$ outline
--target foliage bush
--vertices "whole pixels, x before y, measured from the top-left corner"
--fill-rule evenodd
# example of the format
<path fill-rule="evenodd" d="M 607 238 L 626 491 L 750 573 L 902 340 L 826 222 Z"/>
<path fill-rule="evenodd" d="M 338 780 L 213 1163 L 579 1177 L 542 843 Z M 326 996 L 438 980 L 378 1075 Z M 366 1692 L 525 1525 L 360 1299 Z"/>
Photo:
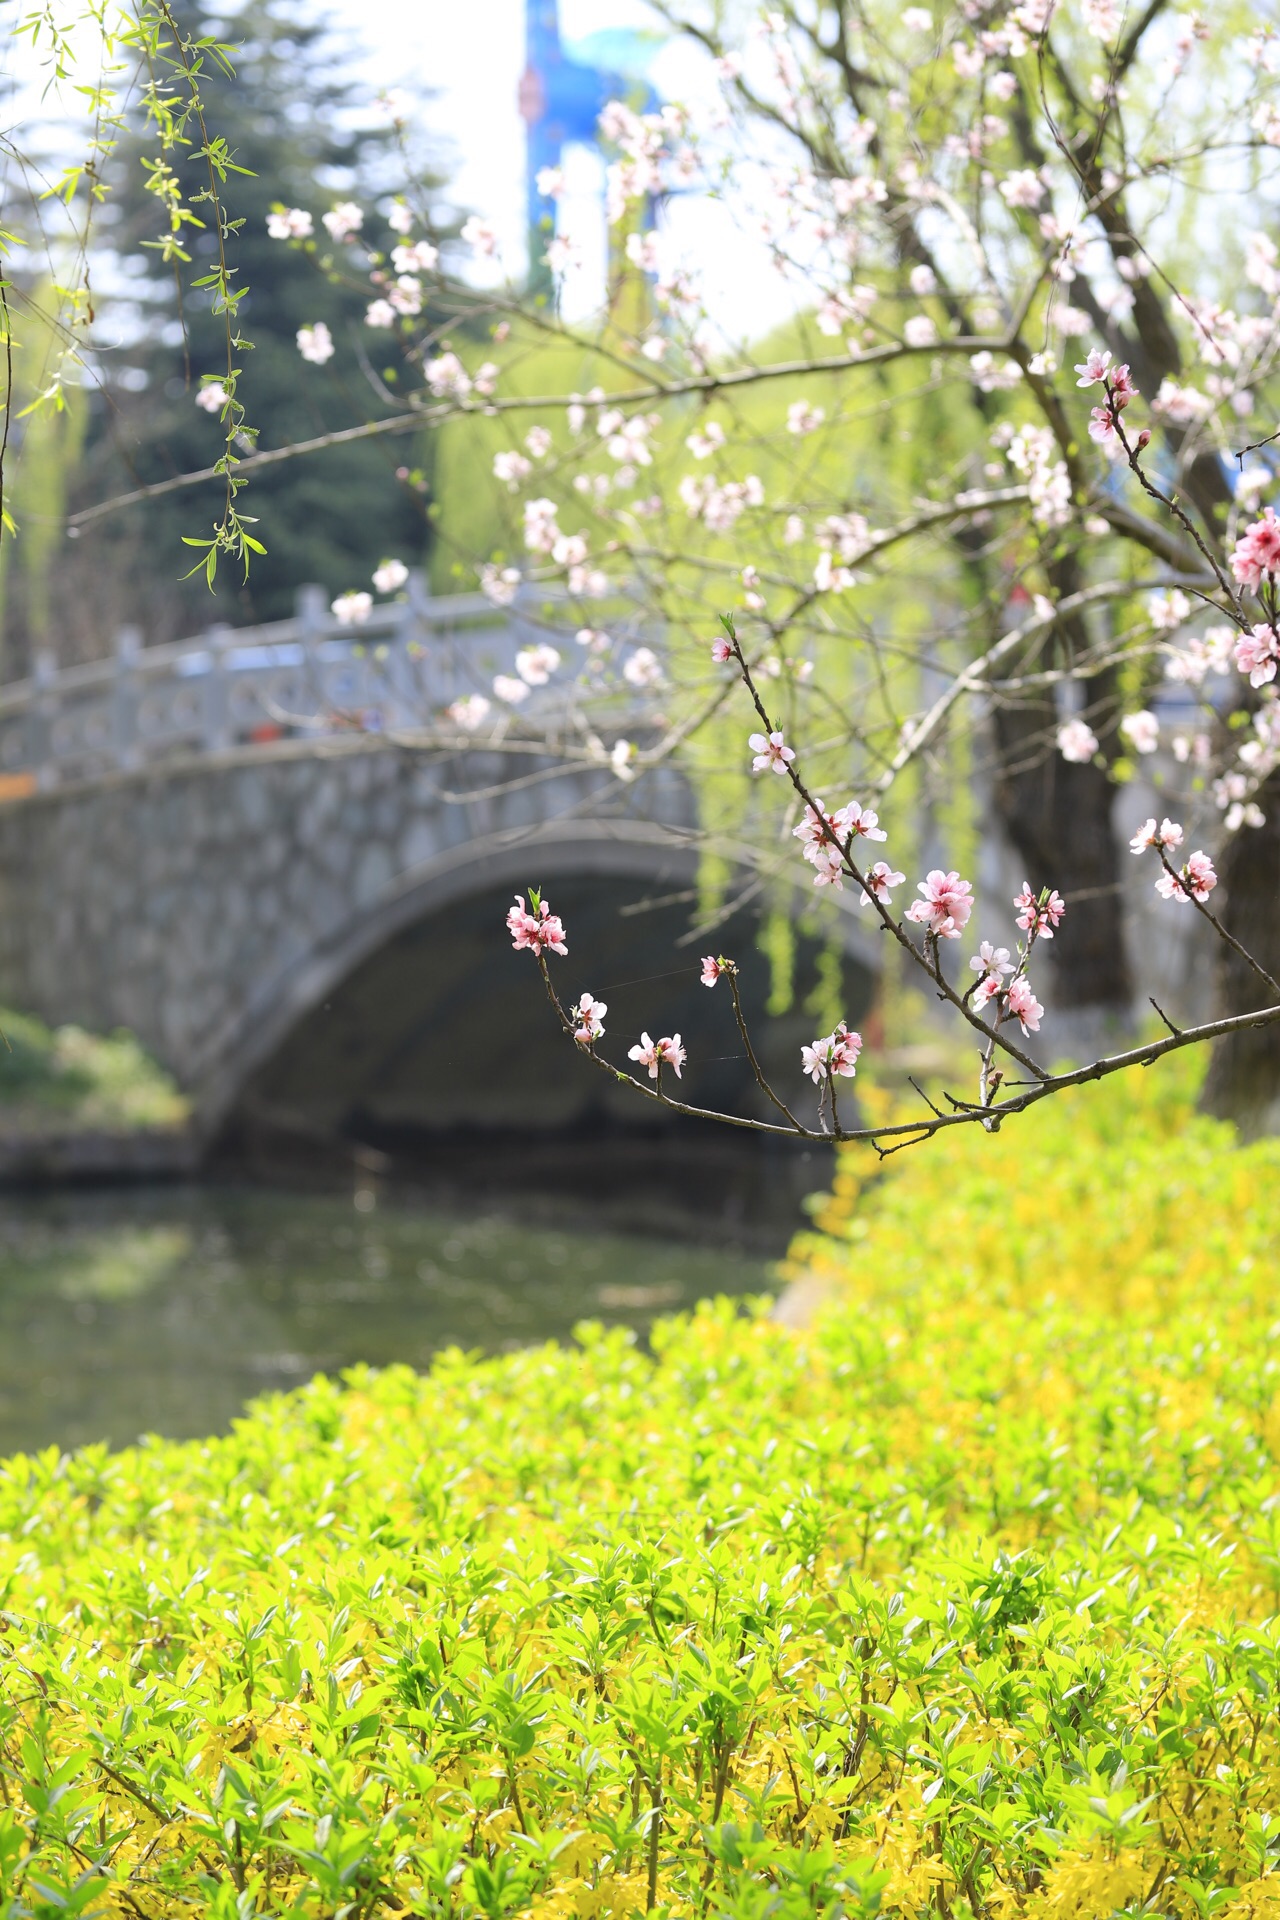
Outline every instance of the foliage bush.
<path fill-rule="evenodd" d="M 94 1035 L 69 1024 L 52 1031 L 35 1017 L 0 1008 L 0 1131 L 60 1131 L 71 1127 L 121 1129 L 177 1126 L 188 1118 L 188 1104 L 170 1079 L 143 1050 L 132 1034 L 122 1029 L 108 1036 Z"/>
<path fill-rule="evenodd" d="M 831 1914 L 1264 1916 L 1280 1913 L 1280 1673 L 1275 1142 L 1237 1150 L 1224 1127 L 1189 1115 L 1190 1088 L 1164 1071 L 1049 1104 L 994 1139 L 966 1131 L 877 1167 L 852 1159 L 793 1264 L 836 1283 L 833 1304 L 802 1334 L 723 1301 L 660 1327 L 648 1356 L 622 1335 L 584 1327 L 578 1347 L 353 1375 L 260 1402 L 226 1439 L 10 1460 L 0 1476 L 3 1776 L 0 1872 L 4 1914 L 608 1915 L 648 1909 L 756 1917 Z"/>

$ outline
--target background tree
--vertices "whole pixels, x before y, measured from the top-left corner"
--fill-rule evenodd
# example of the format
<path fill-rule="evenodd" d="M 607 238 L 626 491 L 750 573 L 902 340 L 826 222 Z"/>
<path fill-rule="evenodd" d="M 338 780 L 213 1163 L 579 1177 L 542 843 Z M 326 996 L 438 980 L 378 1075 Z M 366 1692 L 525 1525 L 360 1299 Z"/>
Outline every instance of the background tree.
<path fill-rule="evenodd" d="M 551 587 L 586 662 L 564 694 L 577 711 L 575 750 L 611 764 L 622 783 L 676 756 L 698 777 L 711 832 L 731 814 L 768 875 L 791 853 L 801 794 L 792 781 L 754 780 L 725 688 L 687 648 L 642 660 L 644 623 L 686 636 L 732 604 L 760 707 L 804 740 L 809 791 L 868 795 L 922 856 L 953 858 L 956 825 L 943 804 L 984 758 L 1031 881 L 1064 889 L 1071 917 L 1050 950 L 1061 1003 L 1126 1008 L 1129 988 L 1111 810 L 1118 788 L 1163 737 L 1146 699 L 1165 673 L 1200 693 L 1200 718 L 1164 734 L 1161 801 L 1238 839 L 1229 864 L 1242 890 L 1275 900 L 1264 805 L 1280 751 L 1274 683 L 1275 572 L 1239 570 L 1236 550 L 1274 479 L 1265 426 L 1244 472 L 1242 420 L 1275 413 L 1279 279 L 1268 223 L 1280 137 L 1274 29 L 1235 7 L 1183 21 L 1155 0 L 1130 24 L 1111 0 L 1021 0 L 947 10 L 851 0 L 839 8 L 661 6 L 717 63 L 724 103 L 713 112 L 605 110 L 610 220 L 625 233 L 629 272 L 650 279 L 654 305 L 637 319 L 617 292 L 593 335 L 487 293 L 469 305 L 473 323 L 503 313 L 496 361 L 479 366 L 407 316 L 401 330 L 425 371 L 407 423 L 490 416 L 512 429 L 493 457 L 494 481 L 509 494 L 513 537 L 477 563 L 494 599 Z M 802 308 L 787 357 L 718 337 L 689 263 L 639 227 L 639 209 L 668 186 L 697 181 L 756 223 Z M 566 666 L 541 654 L 523 688 L 508 679 L 443 721 L 497 742 L 537 731 L 525 693 Z M 587 389 L 537 392 L 527 368 L 553 347 L 599 373 Z M 618 693 L 644 683 L 669 690 L 655 733 L 625 738 Z M 555 273 L 573 256 L 572 235 L 558 232 L 547 253 Z M 494 235 L 477 221 L 467 237 L 488 255 Z"/>
<path fill-rule="evenodd" d="M 390 186 L 414 203 L 420 235 L 435 230 L 440 180 L 423 168 L 406 181 L 390 115 L 363 97 L 347 75 L 348 51 L 329 25 L 296 0 L 251 0 L 237 16 L 233 78 L 208 65 L 202 76 L 206 120 L 228 144 L 235 165 L 224 186 L 230 266 L 245 295 L 235 327 L 248 342 L 238 394 L 264 450 L 346 427 L 393 407 L 407 370 L 402 339 L 362 329 L 369 293 L 347 268 L 352 242 L 330 237 L 322 215 L 356 196 L 366 209 L 359 239 L 386 254 L 398 238 L 384 217 L 394 204 Z M 190 630 L 213 619 L 246 622 L 287 616 L 299 584 L 317 580 L 333 594 L 388 553 L 419 560 L 428 545 L 422 493 L 398 480 L 396 469 L 416 458 L 406 443 L 370 441 L 265 472 L 249 509 L 266 549 L 245 582 L 230 565 L 221 567 L 212 599 L 202 576 L 181 580 L 199 555 L 181 543 L 217 514 L 221 483 L 210 481 L 187 497 L 154 500 L 108 524 L 87 527 L 59 556 L 60 584 L 54 589 L 84 652 L 105 650 L 113 623 L 136 620 L 150 639 Z M 182 188 L 205 227 L 183 229 L 189 260 L 169 266 L 154 243 L 164 221 L 147 170 L 157 148 L 149 128 L 135 128 L 121 140 L 106 165 L 107 194 L 95 221 L 96 316 L 87 438 L 71 506 L 213 464 L 222 447 L 218 408 L 206 412 L 200 395 L 227 372 L 226 330 L 201 286 L 216 247 L 215 222 L 200 195 L 200 161 L 189 148 L 177 166 Z M 313 236 L 296 252 L 269 237 L 268 216 L 280 206 L 310 212 Z M 221 11 L 199 1 L 175 9 L 182 31 L 197 43 L 221 24 Z M 325 329 L 336 350 L 327 360 L 306 362 L 297 347 L 302 328 Z M 92 610 L 88 621 L 70 611 L 76 601 Z M 12 635 L 20 656 L 25 635 Z"/>

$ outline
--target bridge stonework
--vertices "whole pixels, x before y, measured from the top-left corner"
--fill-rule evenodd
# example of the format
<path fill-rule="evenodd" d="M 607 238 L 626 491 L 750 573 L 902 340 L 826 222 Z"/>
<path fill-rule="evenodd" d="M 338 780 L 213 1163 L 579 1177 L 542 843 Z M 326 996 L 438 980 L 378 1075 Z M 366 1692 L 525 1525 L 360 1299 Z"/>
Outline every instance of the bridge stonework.
<path fill-rule="evenodd" d="M 571 690 L 537 689 L 519 713 L 522 734 L 488 701 L 482 732 L 465 706 L 539 629 L 474 597 L 430 602 L 414 591 L 404 603 L 377 608 L 362 631 L 343 630 L 307 592 L 295 620 L 251 632 L 216 631 L 170 647 L 141 650 L 134 634 L 121 635 L 114 658 L 0 689 L 0 1003 L 97 1031 L 128 1027 L 191 1094 L 197 1129 L 211 1139 L 247 1088 L 330 1116 L 381 1101 L 389 1120 L 412 1113 L 438 1129 L 526 1116 L 512 1041 L 547 1014 L 527 1002 L 537 980 L 501 961 L 504 905 L 532 882 L 571 887 L 584 934 L 566 968 L 566 991 L 620 987 L 615 1013 L 629 1021 L 661 1020 L 652 992 L 673 1020 L 706 1021 L 690 952 L 672 952 L 687 932 L 698 867 L 695 797 L 673 766 L 621 778 L 597 738 L 585 757 Z M 877 942 L 848 894 L 835 899 L 840 941 L 863 995 L 878 967 Z M 580 1077 L 570 1099 L 558 1052 L 537 1069 L 587 1125 L 599 1102 Z M 642 737 L 647 720 L 634 706 L 613 711 L 613 731 Z M 694 981 L 694 1003 L 671 1004 L 673 961 Z M 741 1050 L 728 1030 L 705 1053 L 722 1061 Z M 636 976 L 665 983 L 629 1003 Z M 752 939 L 741 913 L 720 938 Z M 786 1031 L 784 1053 L 794 1067 L 797 1035 Z"/>
<path fill-rule="evenodd" d="M 98 1031 L 127 1025 L 192 1093 L 201 1122 L 214 1125 L 247 1075 L 305 1012 L 397 931 L 495 883 L 523 887 L 530 877 L 603 873 L 688 882 L 693 868 L 690 797 L 675 775 L 638 782 L 626 813 L 617 811 L 617 781 L 596 771 L 545 769 L 549 778 L 511 790 L 509 761 L 482 750 L 441 760 L 367 738 L 347 743 L 263 748 L 33 796 L 0 810 L 0 998 L 56 1023 L 72 1020 Z"/>

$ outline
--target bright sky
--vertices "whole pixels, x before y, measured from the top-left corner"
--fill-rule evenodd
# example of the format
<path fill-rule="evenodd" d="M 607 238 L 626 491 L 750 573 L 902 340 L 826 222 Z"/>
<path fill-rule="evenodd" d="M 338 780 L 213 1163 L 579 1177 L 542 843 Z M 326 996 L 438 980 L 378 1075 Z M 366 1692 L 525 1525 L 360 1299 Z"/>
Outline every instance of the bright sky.
<path fill-rule="evenodd" d="M 524 267 L 525 130 L 516 103 L 518 81 L 524 66 L 524 0 L 325 0 L 324 12 L 364 53 L 354 66 L 373 91 L 393 86 L 423 100 L 423 126 L 438 149 L 458 203 L 496 225 L 507 270 L 518 279 Z M 760 243 L 744 233 L 725 206 L 693 195 L 669 202 L 662 218 L 676 257 L 697 269 L 713 322 L 730 338 L 758 337 L 793 311 L 794 301 Z M 568 189 L 559 206 L 559 229 L 570 234 L 583 255 L 583 268 L 565 283 L 562 308 L 574 318 L 593 309 L 603 287 L 605 252 L 601 164 L 591 150 L 571 148 L 564 157 Z M 567 42 L 609 28 L 663 29 L 643 0 L 560 0 L 562 34 Z M 657 56 L 649 75 L 659 95 L 697 105 L 714 87 L 706 57 L 675 41 Z M 0 66 L 16 84 L 5 117 L 21 126 L 33 118 L 60 117 L 54 102 L 40 102 L 40 67 L 28 48 L 10 41 Z"/>
<path fill-rule="evenodd" d="M 364 71 L 374 87 L 392 85 L 436 96 L 425 110 L 426 125 L 440 134 L 458 200 L 497 226 L 507 258 L 518 268 L 524 253 L 524 125 L 517 112 L 516 91 L 524 60 L 524 0 L 343 0 L 329 0 L 331 14 L 369 49 Z M 759 334 L 788 316 L 795 304 L 760 245 L 742 234 L 724 207 L 690 199 L 672 202 L 667 217 L 680 252 L 698 263 L 713 318 L 731 335 Z M 577 313 L 592 305 L 603 280 L 604 245 L 600 174 L 593 156 L 584 149 L 567 154 L 568 191 L 560 207 L 560 226 L 583 248 L 584 272 L 565 291 L 565 309 Z M 614 27 L 662 29 L 642 0 L 560 0 L 561 31 L 566 41 Z M 650 75 L 661 96 L 691 100 L 705 95 L 711 82 L 707 63 L 690 49 L 676 44 L 658 56 Z"/>

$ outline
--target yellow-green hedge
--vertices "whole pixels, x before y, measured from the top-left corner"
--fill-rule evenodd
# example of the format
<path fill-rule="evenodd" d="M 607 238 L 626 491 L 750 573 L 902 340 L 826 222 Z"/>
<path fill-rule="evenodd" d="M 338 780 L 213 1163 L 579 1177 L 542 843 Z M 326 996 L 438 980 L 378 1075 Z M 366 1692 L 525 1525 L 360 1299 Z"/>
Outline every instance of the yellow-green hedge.
<path fill-rule="evenodd" d="M 829 1277 L 839 1298 L 801 1335 L 724 1303 L 661 1327 L 649 1358 L 618 1334 L 482 1362 L 448 1355 L 426 1379 L 395 1369 L 264 1401 L 225 1440 L 9 1461 L 0 1478 L 1 1914 L 259 1915 L 704 1913 L 787 1920 L 816 1914 L 1280 1916 L 1280 1512 L 1275 1144 L 1235 1150 L 1225 1128 L 1189 1118 L 1187 1085 L 1159 1069 L 1038 1111 L 994 1139 L 966 1132 L 873 1169 L 853 1160 L 796 1262 Z"/>

